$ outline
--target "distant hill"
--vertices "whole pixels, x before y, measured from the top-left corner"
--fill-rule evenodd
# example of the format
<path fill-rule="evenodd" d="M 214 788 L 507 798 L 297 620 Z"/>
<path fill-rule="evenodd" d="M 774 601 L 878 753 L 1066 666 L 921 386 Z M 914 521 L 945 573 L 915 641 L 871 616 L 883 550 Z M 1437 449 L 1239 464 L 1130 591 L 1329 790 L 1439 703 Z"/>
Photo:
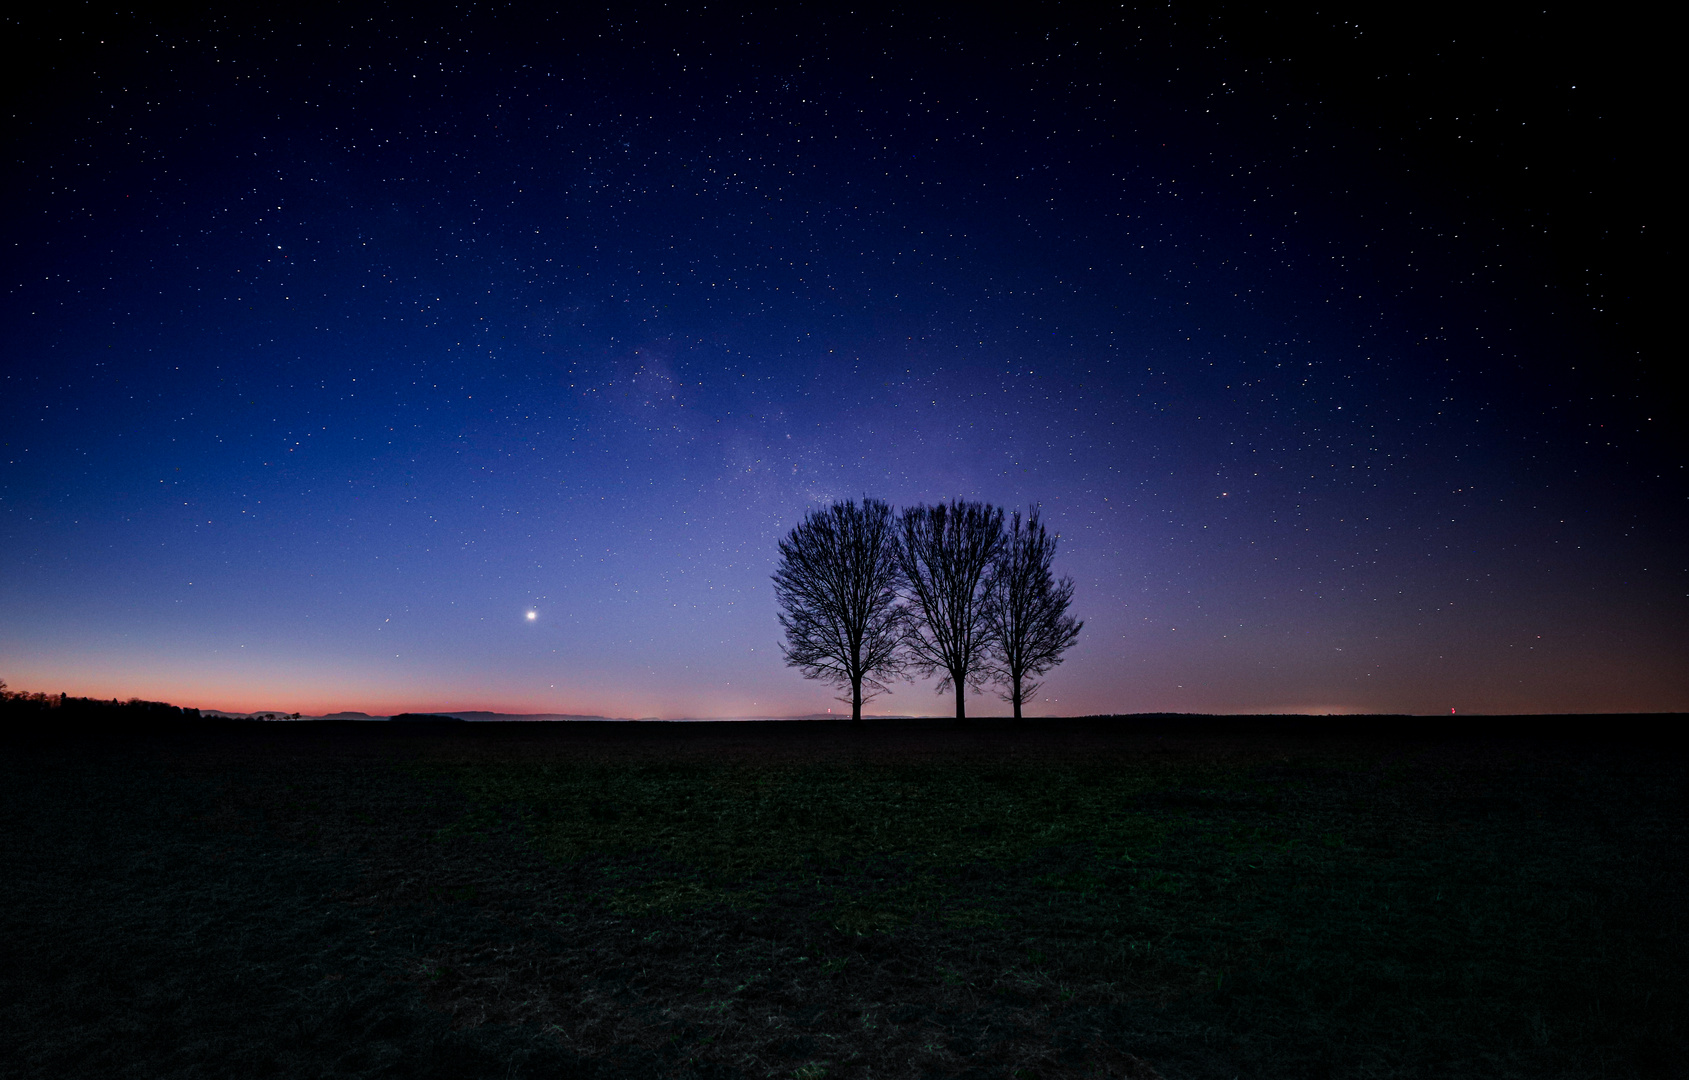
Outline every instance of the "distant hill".
<path fill-rule="evenodd" d="M 573 714 L 508 714 L 486 711 L 447 712 L 442 714 L 471 722 L 501 721 L 509 722 L 536 721 L 598 721 L 622 719 L 597 715 Z"/>

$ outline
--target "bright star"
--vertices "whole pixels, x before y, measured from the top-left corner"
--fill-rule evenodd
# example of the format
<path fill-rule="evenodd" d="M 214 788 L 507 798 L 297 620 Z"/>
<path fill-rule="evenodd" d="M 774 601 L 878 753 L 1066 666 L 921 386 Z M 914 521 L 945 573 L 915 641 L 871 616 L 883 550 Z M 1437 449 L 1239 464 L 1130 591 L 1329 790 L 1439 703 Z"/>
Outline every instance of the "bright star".
<path fill-rule="evenodd" d="M 526 620 L 533 621 L 537 619 L 537 612 L 533 611 L 528 611 L 526 614 Z"/>

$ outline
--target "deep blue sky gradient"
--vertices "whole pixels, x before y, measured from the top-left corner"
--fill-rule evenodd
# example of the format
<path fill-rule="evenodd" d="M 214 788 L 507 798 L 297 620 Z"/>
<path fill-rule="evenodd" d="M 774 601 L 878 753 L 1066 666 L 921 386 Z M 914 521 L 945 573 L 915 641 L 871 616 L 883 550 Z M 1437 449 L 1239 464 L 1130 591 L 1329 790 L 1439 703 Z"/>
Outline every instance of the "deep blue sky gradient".
<path fill-rule="evenodd" d="M 19 76 L 9 90 L 5 308 L 0 341 L 0 674 L 15 687 L 236 709 L 460 709 L 677 716 L 790 715 L 825 711 L 834 695 L 783 666 L 769 583 L 778 539 L 809 509 L 843 497 L 1042 503 L 1087 629 L 1032 714 L 1152 711 L 1567 711 L 1689 708 L 1684 465 L 1646 260 L 1657 251 L 1661 185 L 1638 75 L 1610 62 L 1615 40 L 1556 11 L 1489 28 L 1029 7 L 1014 19 L 622 9 L 562 18 L 498 8 L 14 21 Z M 879 712 L 944 713 L 948 701 L 915 684 L 873 704 Z"/>

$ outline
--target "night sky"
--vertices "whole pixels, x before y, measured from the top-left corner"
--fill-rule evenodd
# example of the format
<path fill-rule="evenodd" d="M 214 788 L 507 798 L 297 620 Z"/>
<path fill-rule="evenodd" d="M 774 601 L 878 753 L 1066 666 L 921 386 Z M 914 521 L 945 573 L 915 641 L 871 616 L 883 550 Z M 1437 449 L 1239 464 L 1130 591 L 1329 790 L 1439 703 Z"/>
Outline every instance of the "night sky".
<path fill-rule="evenodd" d="M 899 505 L 959 497 L 1044 509 L 1086 629 L 1028 715 L 1155 711 L 1559 712 L 1689 709 L 1689 483 L 1669 326 L 1680 308 L 1668 240 L 1664 34 L 1541 5 L 1485 25 L 1428 18 L 1043 6 L 927 17 L 671 6 L 551 15 L 493 5 L 349 7 L 328 15 L 220 4 L 221 15 L 47 14 L 6 16 L 5 294 L 0 344 L 0 674 L 13 688 L 240 710 L 487 710 L 668 717 L 791 716 L 838 708 L 832 691 L 783 666 L 770 581 L 779 539 L 812 507 L 865 494 Z M 948 714 L 931 683 L 903 684 L 872 712 Z"/>

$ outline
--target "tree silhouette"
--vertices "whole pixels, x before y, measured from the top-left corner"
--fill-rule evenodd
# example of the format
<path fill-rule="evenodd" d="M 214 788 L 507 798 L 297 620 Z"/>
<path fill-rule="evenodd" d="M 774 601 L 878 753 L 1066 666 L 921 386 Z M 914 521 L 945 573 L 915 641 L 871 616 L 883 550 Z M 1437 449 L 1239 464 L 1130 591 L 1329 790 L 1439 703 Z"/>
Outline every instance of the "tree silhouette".
<path fill-rule="evenodd" d="M 800 668 L 806 678 L 824 680 L 849 691 L 853 721 L 860 721 L 863 702 L 888 690 L 882 680 L 902 675 L 904 664 L 900 645 L 902 616 L 897 602 L 902 579 L 892 512 L 886 502 L 865 498 L 860 508 L 851 500 L 811 512 L 779 545 L 781 561 L 773 577 L 775 596 L 782 610 L 778 618 L 787 638 L 782 650 L 787 664 Z"/>
<path fill-rule="evenodd" d="M 943 671 L 938 692 L 954 687 L 957 720 L 965 719 L 965 686 L 980 687 L 989 676 L 989 630 L 986 620 L 986 575 L 1003 542 L 1002 511 L 985 503 L 957 501 L 949 505 L 919 506 L 904 509 L 900 516 L 899 554 L 910 600 L 904 639 L 913 665 L 926 677 Z"/>
<path fill-rule="evenodd" d="M 1062 655 L 1076 640 L 1083 623 L 1067 615 L 1075 586 L 1070 576 L 1054 581 L 1051 566 L 1059 537 L 1050 535 L 1041 522 L 1038 508 L 1030 509 L 1024 528 L 1017 510 L 993 565 L 986 615 L 995 677 L 1008 688 L 1001 698 L 1012 703 L 1015 720 L 1021 720 L 1023 702 L 1043 685 L 1028 678 L 1042 675 L 1062 661 Z"/>

